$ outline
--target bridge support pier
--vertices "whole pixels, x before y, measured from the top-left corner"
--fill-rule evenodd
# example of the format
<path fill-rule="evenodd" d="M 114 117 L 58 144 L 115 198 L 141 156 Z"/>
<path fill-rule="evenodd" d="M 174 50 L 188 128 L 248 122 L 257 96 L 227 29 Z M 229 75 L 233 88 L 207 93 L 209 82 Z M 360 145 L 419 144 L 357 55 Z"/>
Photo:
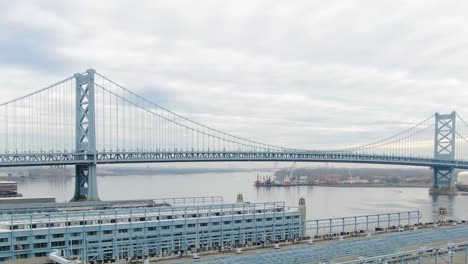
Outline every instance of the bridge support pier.
<path fill-rule="evenodd" d="M 435 195 L 457 195 L 458 191 L 455 187 L 455 179 L 456 175 L 454 172 L 454 168 L 448 167 L 433 167 L 433 185 L 430 190 L 430 194 Z"/>
<path fill-rule="evenodd" d="M 75 190 L 74 194 L 73 201 L 92 201 L 99 200 L 97 189 L 96 165 L 97 164 L 90 164 L 88 165 L 76 165 L 75 172 Z"/>
<path fill-rule="evenodd" d="M 99 200 L 97 188 L 96 167 L 96 142 L 95 119 L 95 103 L 94 80 L 95 70 L 89 69 L 85 74 L 75 74 L 76 86 L 76 159 L 84 163 L 75 166 L 75 191 L 72 201 L 88 201 Z"/>
<path fill-rule="evenodd" d="M 438 113 L 435 114 L 435 127 L 434 150 L 434 158 L 441 160 L 455 160 L 455 147 L 456 143 L 455 139 L 456 131 L 456 112 L 452 112 L 451 114 L 442 115 Z M 433 177 L 433 185 L 430 190 L 430 194 L 439 195 L 456 195 L 458 192 L 454 185 L 456 175 L 453 167 L 437 166 L 432 168 L 434 172 Z"/>

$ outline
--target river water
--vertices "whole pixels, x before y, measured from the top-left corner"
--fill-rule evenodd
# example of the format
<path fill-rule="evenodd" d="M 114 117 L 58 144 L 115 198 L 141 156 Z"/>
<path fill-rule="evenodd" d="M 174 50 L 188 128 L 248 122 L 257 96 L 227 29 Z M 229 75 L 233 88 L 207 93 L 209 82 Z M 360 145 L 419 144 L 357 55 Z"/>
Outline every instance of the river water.
<path fill-rule="evenodd" d="M 468 219 L 468 196 L 449 197 L 445 196 L 433 197 L 428 194 L 428 188 L 373 188 L 351 187 L 320 187 L 316 186 L 286 187 L 258 188 L 252 185 L 256 178 L 256 173 L 240 172 L 215 173 L 168 175 L 98 176 L 98 188 L 101 200 L 143 199 L 177 197 L 210 196 L 223 196 L 225 202 L 235 202 L 237 193 L 242 193 L 245 201 L 254 202 L 285 201 L 287 205 L 296 206 L 300 197 L 305 197 L 307 208 L 307 219 L 313 219 L 404 211 L 413 210 L 420 210 L 424 221 L 429 221 L 435 219 L 439 207 L 447 207 L 449 216 L 461 219 Z M 18 179 L 18 190 L 26 197 L 55 197 L 58 202 L 69 200 L 73 193 L 74 177 L 59 176 L 30 179 L 26 178 Z"/>

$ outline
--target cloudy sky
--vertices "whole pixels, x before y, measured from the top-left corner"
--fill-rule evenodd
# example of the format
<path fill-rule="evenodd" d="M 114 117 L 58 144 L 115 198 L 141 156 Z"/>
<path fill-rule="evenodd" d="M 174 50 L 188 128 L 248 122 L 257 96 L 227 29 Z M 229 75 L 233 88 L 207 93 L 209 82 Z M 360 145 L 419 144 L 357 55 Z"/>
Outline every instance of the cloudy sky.
<path fill-rule="evenodd" d="M 4 101 L 35 90 L 91 67 L 149 99 L 187 117 L 233 134 L 272 144 L 302 148 L 319 148 L 364 143 L 392 135 L 437 112 L 448 113 L 454 110 L 468 119 L 468 1 L 373 1 L 150 1 L 0 1 L 0 85 Z"/>

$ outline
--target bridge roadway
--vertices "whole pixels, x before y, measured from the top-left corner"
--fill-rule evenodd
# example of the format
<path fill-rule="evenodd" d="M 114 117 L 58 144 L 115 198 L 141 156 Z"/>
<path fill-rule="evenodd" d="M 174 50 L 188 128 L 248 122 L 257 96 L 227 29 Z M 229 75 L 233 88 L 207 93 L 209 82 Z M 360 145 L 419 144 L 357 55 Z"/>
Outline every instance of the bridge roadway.
<path fill-rule="evenodd" d="M 382 164 L 387 165 L 422 166 L 427 167 L 448 167 L 460 169 L 468 169 L 468 161 L 401 156 L 385 155 L 376 155 L 330 152 L 298 151 L 272 152 L 235 152 L 213 151 L 200 152 L 182 151 L 171 151 L 147 152 L 143 151 L 135 152 L 127 152 L 123 151 L 115 152 L 98 152 L 94 155 L 85 156 L 79 153 L 41 153 L 19 154 L 12 153 L 4 154 L 0 154 L 0 167 L 31 166 L 68 165 L 91 164 L 110 164 L 133 163 L 158 163 L 181 162 L 262 162 L 266 161 L 271 162 L 281 161 L 288 162 L 326 162 L 349 163 Z"/>

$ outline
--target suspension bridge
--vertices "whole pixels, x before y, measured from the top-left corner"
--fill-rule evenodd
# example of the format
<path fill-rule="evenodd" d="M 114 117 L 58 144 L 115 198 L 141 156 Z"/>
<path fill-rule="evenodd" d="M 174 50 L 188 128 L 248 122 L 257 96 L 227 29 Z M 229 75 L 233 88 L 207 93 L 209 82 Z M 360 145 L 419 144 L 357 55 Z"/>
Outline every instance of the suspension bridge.
<path fill-rule="evenodd" d="M 431 192 L 435 194 L 448 194 L 455 193 L 454 184 L 457 172 L 468 168 L 468 124 L 455 112 L 448 114 L 437 114 L 428 118 L 400 133 L 381 140 L 360 146 L 329 150 L 307 150 L 270 145 L 226 133 L 186 118 L 162 107 L 150 101 L 91 69 L 89 69 L 42 89 L 22 97 L 0 104 L 0 167 L 67 165 L 75 166 L 76 177 L 74 201 L 99 199 L 97 187 L 96 166 L 102 164 L 169 162 L 295 161 L 300 162 L 328 162 L 423 166 L 433 168 L 434 174 Z"/>

